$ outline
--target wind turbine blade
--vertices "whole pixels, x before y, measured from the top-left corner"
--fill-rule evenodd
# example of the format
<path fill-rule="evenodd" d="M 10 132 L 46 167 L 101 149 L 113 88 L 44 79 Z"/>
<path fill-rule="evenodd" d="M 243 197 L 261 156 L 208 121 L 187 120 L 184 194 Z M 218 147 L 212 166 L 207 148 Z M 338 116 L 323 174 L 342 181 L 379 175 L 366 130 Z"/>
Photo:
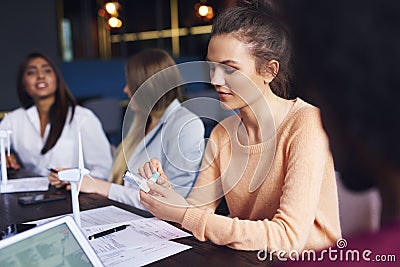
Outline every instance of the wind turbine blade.
<path fill-rule="evenodd" d="M 10 156 L 10 134 L 11 133 L 7 132 L 7 156 L 11 157 Z"/>
<path fill-rule="evenodd" d="M 95 184 L 96 182 L 93 177 L 89 174 L 85 175 L 90 178 Z"/>
<path fill-rule="evenodd" d="M 83 181 L 83 177 L 82 176 L 79 182 L 79 185 L 77 191 L 77 195 L 79 195 L 81 186 Z"/>
<path fill-rule="evenodd" d="M 78 167 L 80 170 L 84 169 L 84 162 L 83 155 L 82 142 L 81 137 L 81 133 L 79 130 L 78 135 L 78 140 L 79 144 L 78 142 L 79 148 L 78 146 L 79 152 L 78 150 L 79 155 L 78 157 L 79 162 L 78 163 Z"/>

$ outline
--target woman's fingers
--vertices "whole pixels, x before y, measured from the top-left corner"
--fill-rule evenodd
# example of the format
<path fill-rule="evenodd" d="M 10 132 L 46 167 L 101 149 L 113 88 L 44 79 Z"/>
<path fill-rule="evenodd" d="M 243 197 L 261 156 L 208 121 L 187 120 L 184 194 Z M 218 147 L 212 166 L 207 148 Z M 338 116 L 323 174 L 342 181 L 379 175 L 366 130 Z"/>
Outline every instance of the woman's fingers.
<path fill-rule="evenodd" d="M 141 203 L 147 210 L 157 217 L 161 219 L 179 223 L 182 223 L 184 215 L 189 204 L 188 204 L 184 198 L 173 190 L 169 190 L 158 184 L 149 182 L 149 186 L 151 189 L 150 193 L 145 193 L 144 191 L 140 191 L 140 195 Z"/>
<path fill-rule="evenodd" d="M 171 189 L 172 187 L 170 183 L 163 177 L 162 176 L 157 180 L 157 184 L 161 185 L 162 186 L 167 189 Z"/>
<path fill-rule="evenodd" d="M 157 183 L 162 184 L 169 180 L 168 179 L 163 170 L 160 161 L 154 158 L 153 158 L 148 162 L 146 162 L 143 166 L 138 168 L 138 173 L 143 177 L 148 179 L 152 178 L 155 180 L 157 177 Z M 164 179 L 159 179 L 161 177 Z"/>
<path fill-rule="evenodd" d="M 144 166 L 143 167 L 144 173 L 146 178 L 149 179 L 152 177 L 153 172 L 153 168 L 151 164 L 149 163 L 151 162 L 146 162 Z"/>
<path fill-rule="evenodd" d="M 169 189 L 169 188 L 164 186 L 157 183 L 152 182 L 148 182 L 148 185 L 152 193 L 156 193 L 163 197 L 166 197 L 168 193 Z"/>
<path fill-rule="evenodd" d="M 138 167 L 138 173 L 142 176 L 148 179 L 152 178 L 154 173 L 158 173 L 157 172 L 161 175 L 159 176 L 163 176 L 167 179 L 162 168 L 160 161 L 154 158 L 147 162 L 143 165 L 143 167 Z"/>
<path fill-rule="evenodd" d="M 6 156 L 6 164 L 8 168 L 11 168 L 16 170 L 20 169 L 20 166 L 14 154 L 10 154 L 10 156 Z"/>
<path fill-rule="evenodd" d="M 139 176 L 146 177 L 146 175 L 144 171 L 144 168 L 143 167 L 139 167 L 138 169 L 138 173 L 141 175 Z"/>
<path fill-rule="evenodd" d="M 56 172 L 50 171 L 50 173 L 48 177 L 49 181 L 51 185 L 57 188 L 61 188 L 70 183 L 66 181 L 61 181 L 58 176 L 57 172 L 63 170 L 62 168 L 55 168 L 54 170 L 58 171 Z"/>
<path fill-rule="evenodd" d="M 155 172 L 156 170 L 160 175 L 160 176 L 164 177 L 165 180 L 169 180 L 168 179 L 164 172 L 162 168 L 162 164 L 161 163 L 158 159 L 154 158 L 153 157 L 150 161 L 151 166 L 153 166 Z"/>
<path fill-rule="evenodd" d="M 61 181 L 59 179 L 57 174 L 51 173 L 50 174 L 48 177 L 49 180 L 51 185 L 56 186 L 60 185 L 61 183 Z"/>

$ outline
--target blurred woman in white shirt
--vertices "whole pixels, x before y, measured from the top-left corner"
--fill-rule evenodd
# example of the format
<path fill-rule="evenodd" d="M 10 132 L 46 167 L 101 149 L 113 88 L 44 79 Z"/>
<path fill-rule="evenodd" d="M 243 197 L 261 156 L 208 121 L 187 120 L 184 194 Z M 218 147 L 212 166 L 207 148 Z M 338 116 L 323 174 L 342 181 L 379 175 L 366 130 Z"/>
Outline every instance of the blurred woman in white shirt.
<path fill-rule="evenodd" d="M 9 159 L 9 167 L 17 169 L 21 166 L 29 173 L 48 177 L 49 172 L 48 167 L 54 167 L 73 168 L 78 166 L 78 132 L 81 132 L 85 167 L 89 169 L 93 175 L 102 179 L 107 179 L 112 162 L 110 146 L 99 119 L 89 110 L 77 105 L 75 99 L 64 80 L 59 70 L 49 57 L 39 52 L 34 52 L 27 55 L 20 64 L 17 75 L 17 91 L 21 107 L 7 114 L 0 124 L 1 129 L 11 130 L 11 146 L 14 153 Z"/>

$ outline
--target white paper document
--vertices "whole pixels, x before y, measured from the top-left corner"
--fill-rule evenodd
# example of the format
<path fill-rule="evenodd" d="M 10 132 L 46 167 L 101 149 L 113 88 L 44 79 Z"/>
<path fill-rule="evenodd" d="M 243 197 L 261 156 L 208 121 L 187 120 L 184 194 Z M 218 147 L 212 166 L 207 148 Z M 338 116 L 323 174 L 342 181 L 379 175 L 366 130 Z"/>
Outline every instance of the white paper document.
<path fill-rule="evenodd" d="M 98 254 L 99 258 L 103 263 L 105 267 L 121 267 L 142 266 L 176 254 L 191 248 L 190 246 L 189 246 L 171 241 L 154 241 L 154 242 L 133 248 L 123 248 L 107 253 Z"/>
<path fill-rule="evenodd" d="M 83 229 L 83 233 L 88 236 L 113 228 L 120 225 L 130 225 L 123 230 L 91 240 L 90 243 L 97 254 L 106 266 L 136 266 L 150 263 L 191 248 L 192 247 L 169 241 L 173 239 L 191 236 L 192 235 L 168 223 L 156 218 L 146 218 L 138 220 L 130 221 L 121 223 L 90 227 Z"/>
<path fill-rule="evenodd" d="M 1 192 L 2 193 L 26 192 L 37 191 L 47 191 L 48 189 L 49 182 L 48 177 L 29 177 L 31 178 L 27 178 L 9 179 L 7 183 L 8 184 L 0 184 Z"/>
<path fill-rule="evenodd" d="M 93 246 L 99 248 L 98 254 L 108 249 L 112 250 L 124 247 L 133 247 L 138 246 L 155 241 L 170 240 L 190 236 L 192 235 L 166 222 L 156 218 L 144 218 L 142 219 L 117 223 L 115 224 L 111 224 L 88 227 L 82 229 L 83 233 L 88 236 L 122 225 L 130 225 L 123 230 L 95 239 L 90 241 Z"/>
<path fill-rule="evenodd" d="M 81 212 L 82 227 L 87 227 L 92 226 L 109 224 L 118 223 L 126 221 L 130 221 L 134 220 L 143 219 L 143 217 L 134 213 L 128 211 L 114 206 L 108 206 L 84 211 Z"/>

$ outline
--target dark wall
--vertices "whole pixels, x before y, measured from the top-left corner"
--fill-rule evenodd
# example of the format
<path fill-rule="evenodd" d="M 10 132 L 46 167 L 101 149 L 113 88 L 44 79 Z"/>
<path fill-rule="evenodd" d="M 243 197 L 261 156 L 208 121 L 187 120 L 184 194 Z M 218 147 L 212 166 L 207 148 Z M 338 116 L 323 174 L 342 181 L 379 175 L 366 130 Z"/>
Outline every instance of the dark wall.
<path fill-rule="evenodd" d="M 16 94 L 16 73 L 19 62 L 26 54 L 33 50 L 39 50 L 44 52 L 49 55 L 52 59 L 58 63 L 60 61 L 57 28 L 57 0 L 42 0 L 38 1 L 26 0 L 20 0 L 16 1 L 7 1 L 2 3 L 2 10 L 0 18 L 0 34 L 1 38 L 0 45 L 0 111 L 4 111 L 16 108 L 19 104 Z"/>

